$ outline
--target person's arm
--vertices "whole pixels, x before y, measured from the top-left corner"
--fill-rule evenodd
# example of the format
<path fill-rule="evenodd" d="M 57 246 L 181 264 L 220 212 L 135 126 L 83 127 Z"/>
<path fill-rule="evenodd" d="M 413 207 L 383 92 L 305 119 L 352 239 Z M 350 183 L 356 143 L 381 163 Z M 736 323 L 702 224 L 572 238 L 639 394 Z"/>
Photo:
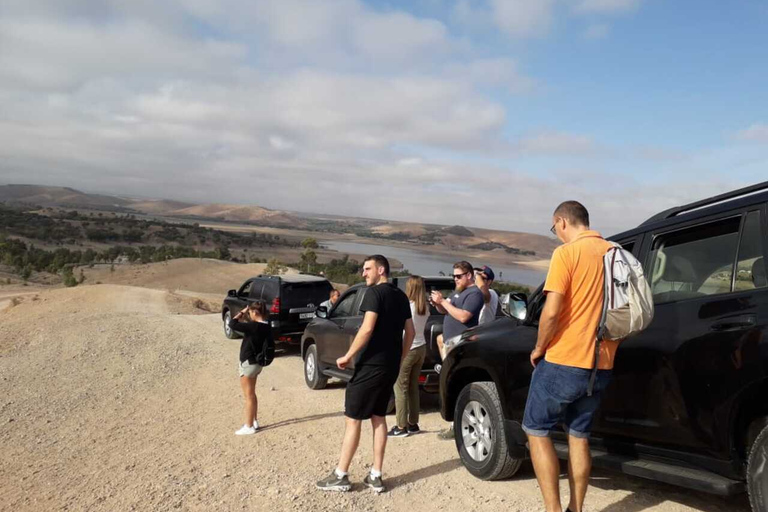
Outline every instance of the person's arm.
<path fill-rule="evenodd" d="M 447 299 L 444 299 L 441 293 L 436 290 L 432 290 L 430 298 L 432 303 L 440 314 L 446 314 L 446 311 L 442 303 L 448 303 Z"/>
<path fill-rule="evenodd" d="M 547 292 L 546 301 L 539 320 L 538 336 L 536 345 L 530 356 L 531 363 L 535 367 L 540 359 L 544 356 L 547 348 L 554 336 L 557 330 L 559 317 L 561 312 L 564 300 L 564 295 L 556 292 Z"/>
<path fill-rule="evenodd" d="M 415 328 L 413 322 L 411 318 L 406 320 L 404 332 L 403 341 L 401 360 L 401 365 L 403 360 L 406 356 L 410 350 L 415 336 Z"/>
<path fill-rule="evenodd" d="M 259 327 L 257 322 L 242 322 L 238 321 L 239 314 L 230 320 L 230 328 L 238 332 L 246 334 L 253 334 L 258 332 Z"/>
<path fill-rule="evenodd" d="M 476 284 L 478 288 L 482 293 L 484 301 L 484 304 L 488 304 L 491 299 L 490 287 L 489 280 L 485 279 L 484 274 L 480 273 L 476 273 Z"/>
<path fill-rule="evenodd" d="M 345 369 L 354 356 L 364 348 L 370 340 L 372 334 L 378 317 L 378 312 L 366 311 L 364 317 L 363 322 L 355 337 L 353 342 L 347 352 L 343 357 L 337 359 L 337 367 L 340 369 Z"/>
<path fill-rule="evenodd" d="M 446 301 L 443 301 L 442 304 L 445 312 L 455 319 L 463 324 L 465 324 L 471 320 L 473 316 L 472 312 L 454 306 Z"/>

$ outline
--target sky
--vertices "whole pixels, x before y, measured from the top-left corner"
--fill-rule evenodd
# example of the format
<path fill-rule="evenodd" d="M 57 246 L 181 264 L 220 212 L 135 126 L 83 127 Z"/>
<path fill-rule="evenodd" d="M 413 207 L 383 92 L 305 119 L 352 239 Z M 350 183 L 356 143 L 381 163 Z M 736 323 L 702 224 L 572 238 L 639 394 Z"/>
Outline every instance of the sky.
<path fill-rule="evenodd" d="M 562 201 L 576 198 L 590 210 L 593 227 L 607 235 L 631 228 L 663 209 L 768 179 L 768 4 L 762 0 L 474 0 L 1 0 L 0 5 L 0 184 L 21 183 L 67 186 L 86 191 L 200 202 L 254 204 L 275 209 L 480 227 L 548 234 L 553 209 Z"/>

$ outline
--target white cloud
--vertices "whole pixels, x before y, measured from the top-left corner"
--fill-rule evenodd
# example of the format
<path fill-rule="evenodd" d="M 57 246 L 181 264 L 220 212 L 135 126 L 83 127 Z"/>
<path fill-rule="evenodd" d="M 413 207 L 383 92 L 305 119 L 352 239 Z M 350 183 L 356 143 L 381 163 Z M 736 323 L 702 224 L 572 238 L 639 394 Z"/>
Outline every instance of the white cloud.
<path fill-rule="evenodd" d="M 447 75 L 460 80 L 469 80 L 476 84 L 501 88 L 512 93 L 524 93 L 533 90 L 536 84 L 535 80 L 520 72 L 518 64 L 515 60 L 504 57 L 483 58 L 472 61 L 452 64 L 446 67 Z"/>
<path fill-rule="evenodd" d="M 736 133 L 736 138 L 742 140 L 755 142 L 768 143 L 768 124 L 762 123 L 756 123 Z"/>
<path fill-rule="evenodd" d="M 554 0 L 490 0 L 494 21 L 501 30 L 514 37 L 534 37 L 541 36 L 547 33 L 553 21 L 553 13 L 555 4 Z"/>
<path fill-rule="evenodd" d="M 579 13 L 586 13 L 609 14 L 629 12 L 638 8 L 640 4 L 641 0 L 578 0 L 574 6 L 574 10 Z"/>
<path fill-rule="evenodd" d="M 523 153 L 543 155 L 589 155 L 597 152 L 598 148 L 593 139 L 586 136 L 553 131 L 546 131 L 540 133 L 527 136 L 520 139 L 516 145 L 516 148 Z"/>

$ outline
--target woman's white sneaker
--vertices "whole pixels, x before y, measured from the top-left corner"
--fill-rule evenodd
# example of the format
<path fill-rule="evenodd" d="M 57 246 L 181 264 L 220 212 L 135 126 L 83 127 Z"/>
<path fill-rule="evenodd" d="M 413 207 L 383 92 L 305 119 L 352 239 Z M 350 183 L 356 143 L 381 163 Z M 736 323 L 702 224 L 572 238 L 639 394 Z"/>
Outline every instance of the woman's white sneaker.
<path fill-rule="evenodd" d="M 251 435 L 256 433 L 256 429 L 252 426 L 243 425 L 240 429 L 235 432 L 235 435 Z"/>

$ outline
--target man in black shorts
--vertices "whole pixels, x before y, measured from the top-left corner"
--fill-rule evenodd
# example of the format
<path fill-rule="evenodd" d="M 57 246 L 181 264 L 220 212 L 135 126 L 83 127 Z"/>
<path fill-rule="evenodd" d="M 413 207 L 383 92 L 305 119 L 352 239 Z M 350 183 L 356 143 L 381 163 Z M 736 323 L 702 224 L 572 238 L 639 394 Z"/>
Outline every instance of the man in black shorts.
<path fill-rule="evenodd" d="M 356 355 L 354 375 L 346 387 L 345 404 L 346 427 L 339 464 L 329 476 L 316 484 L 319 489 L 333 491 L 349 491 L 351 486 L 348 476 L 348 470 L 359 443 L 362 422 L 367 419 L 371 420 L 374 436 L 373 444 L 374 460 L 370 474 L 364 478 L 364 483 L 378 493 L 385 490 L 381 475 L 387 439 L 386 410 L 393 388 L 398 376 L 403 355 L 408 353 L 415 334 L 408 298 L 399 288 L 389 282 L 389 264 L 386 258 L 380 255 L 372 255 L 364 261 L 363 274 L 368 287 L 361 305 L 364 316 L 363 323 L 347 353 L 336 361 L 339 369 L 345 369 Z"/>

